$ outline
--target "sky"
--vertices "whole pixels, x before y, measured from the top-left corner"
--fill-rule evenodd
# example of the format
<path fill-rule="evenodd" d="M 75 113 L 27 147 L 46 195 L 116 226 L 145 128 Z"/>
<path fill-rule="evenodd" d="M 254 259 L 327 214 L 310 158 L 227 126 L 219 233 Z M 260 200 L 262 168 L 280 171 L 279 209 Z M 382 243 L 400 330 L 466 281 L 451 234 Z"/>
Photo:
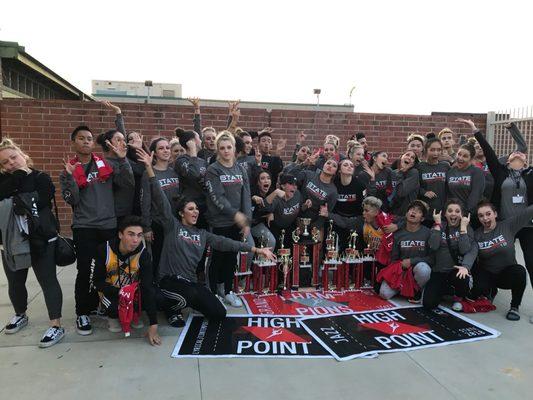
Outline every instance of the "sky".
<path fill-rule="evenodd" d="M 348 104 L 350 90 L 355 87 L 351 100 L 357 112 L 427 114 L 433 111 L 464 112 L 484 112 L 533 105 L 532 2 L 524 1 L 365 1 L 313 0 L 225 1 L 97 0 L 89 1 L 3 1 L 0 17 L 0 40 L 18 42 L 28 53 L 85 92 L 91 93 L 91 79 L 182 83 L 184 97 L 303 103 L 316 103 L 313 89 L 321 88 L 320 104 Z"/>

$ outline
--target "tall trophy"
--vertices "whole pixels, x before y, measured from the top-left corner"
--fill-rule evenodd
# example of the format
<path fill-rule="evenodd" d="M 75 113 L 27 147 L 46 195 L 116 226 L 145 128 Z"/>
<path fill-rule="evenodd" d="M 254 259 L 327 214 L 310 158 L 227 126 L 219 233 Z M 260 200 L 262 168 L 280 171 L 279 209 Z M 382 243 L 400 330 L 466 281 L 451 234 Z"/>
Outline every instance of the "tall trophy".
<path fill-rule="evenodd" d="M 342 263 L 339 259 L 338 235 L 333 228 L 333 220 L 329 220 L 329 226 L 328 233 L 325 240 L 326 245 L 325 254 L 322 271 L 322 287 L 323 291 L 333 290 L 340 286 L 339 271 L 338 265 Z M 329 280 L 329 271 L 333 271 L 333 277 L 334 285 L 330 287 Z"/>
<path fill-rule="evenodd" d="M 248 252 L 238 252 L 238 258 L 237 269 L 234 274 L 234 293 L 250 292 L 250 288 L 252 271 L 248 268 Z M 241 279 L 244 279 L 244 288 L 242 288 L 238 285 Z M 245 242 L 247 237 L 243 235 L 242 241 Z"/>
<path fill-rule="evenodd" d="M 280 261 L 280 269 L 283 275 L 283 280 L 282 284 L 283 290 L 287 290 L 289 286 L 289 273 L 291 269 L 291 256 L 290 258 L 291 251 L 289 248 L 285 248 L 284 246 L 285 232 L 284 228 L 281 232 L 281 235 L 279 239 L 280 247 L 277 252 L 278 256 L 278 260 Z"/>
<path fill-rule="evenodd" d="M 253 276 L 254 290 L 259 293 L 267 294 L 272 287 L 273 272 L 277 275 L 276 262 L 268 260 L 267 258 L 262 255 L 258 254 L 253 261 Z M 266 241 L 263 235 L 259 239 L 259 248 L 266 248 L 265 243 Z M 265 285 L 268 279 L 269 285 Z"/>

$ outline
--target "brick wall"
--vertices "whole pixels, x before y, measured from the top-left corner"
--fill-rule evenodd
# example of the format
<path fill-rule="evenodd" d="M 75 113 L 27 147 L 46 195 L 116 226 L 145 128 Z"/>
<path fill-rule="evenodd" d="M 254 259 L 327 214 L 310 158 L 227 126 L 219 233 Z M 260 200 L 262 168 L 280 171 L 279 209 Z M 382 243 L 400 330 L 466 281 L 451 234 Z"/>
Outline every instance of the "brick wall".
<path fill-rule="evenodd" d="M 299 131 L 306 130 L 308 144 L 314 147 L 320 146 L 325 135 L 336 134 L 341 138 L 341 152 L 345 149 L 347 139 L 356 132 L 362 132 L 366 134 L 370 150 L 383 149 L 396 158 L 405 147 L 405 140 L 410 132 L 426 133 L 431 131 L 436 132 L 447 126 L 459 133 L 468 133 L 464 126 L 453 122 L 457 117 L 472 118 L 481 129 L 485 128 L 486 114 L 435 113 L 431 115 L 408 115 L 277 110 L 243 109 L 239 125 L 245 129 L 259 130 L 268 125 L 275 129 L 274 140 L 283 137 L 289 141 L 282 157 L 286 159 L 290 157 Z M 36 167 L 49 173 L 59 189 L 58 176 L 62 168 L 62 157 L 73 154 L 70 149 L 70 133 L 74 127 L 81 124 L 88 125 L 95 134 L 114 127 L 114 114 L 98 103 L 74 101 L 50 101 L 7 99 L 0 101 L 0 125 L 2 136 L 14 139 L 32 158 Z M 164 105 L 138 104 L 117 104 L 122 108 L 127 130 L 136 130 L 142 133 L 147 142 L 154 136 L 170 136 L 176 126 L 192 128 L 193 107 Z M 202 125 L 223 129 L 227 120 L 227 110 L 223 108 L 207 107 L 202 109 Z M 68 228 L 70 221 L 70 208 L 57 196 L 63 227 Z"/>

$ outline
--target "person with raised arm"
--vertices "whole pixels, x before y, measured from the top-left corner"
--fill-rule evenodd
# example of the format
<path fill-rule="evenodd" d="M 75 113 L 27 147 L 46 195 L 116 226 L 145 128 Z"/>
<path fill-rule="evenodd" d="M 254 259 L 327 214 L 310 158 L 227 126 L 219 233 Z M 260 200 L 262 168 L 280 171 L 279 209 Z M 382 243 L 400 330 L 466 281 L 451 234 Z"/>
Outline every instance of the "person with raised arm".
<path fill-rule="evenodd" d="M 152 155 L 139 149 L 139 156 L 145 163 L 152 193 L 151 197 L 155 214 L 155 218 L 164 226 L 164 243 L 157 281 L 162 292 L 169 300 L 178 302 L 180 308 L 190 307 L 200 312 L 209 319 L 216 320 L 223 319 L 226 315 L 226 309 L 217 296 L 204 285 L 197 282 L 196 273 L 196 268 L 205 251 L 206 246 L 210 246 L 217 252 L 230 252 L 234 254 L 239 251 L 257 253 L 270 260 L 276 260 L 275 256 L 269 248 L 257 248 L 248 243 L 214 234 L 195 226 L 200 212 L 195 202 L 184 197 L 180 198 L 177 209 L 177 213 L 171 208 L 163 193 L 156 179 L 152 164 Z M 226 145 L 219 140 L 219 149 L 221 153 Z M 226 268 L 225 264 L 213 263 L 219 268 Z M 222 133 L 224 138 L 231 133 Z M 233 277 L 233 269 L 230 276 Z"/>
<path fill-rule="evenodd" d="M 113 156 L 117 161 L 117 165 L 114 169 L 102 156 L 93 152 L 94 148 L 93 134 L 87 126 L 77 126 L 71 134 L 72 147 L 75 152 L 75 157 L 70 159 L 64 159 L 64 169 L 59 177 L 63 198 L 67 204 L 71 205 L 73 212 L 72 232 L 77 256 L 77 273 L 75 287 L 76 315 L 76 329 L 79 335 L 88 335 L 92 333 L 92 328 L 89 314 L 97 309 L 98 297 L 90 281 L 91 271 L 91 262 L 97 246 L 114 237 L 117 225 L 113 187 L 131 186 L 132 170 L 125 157 L 127 151 L 125 146 L 116 146 L 109 141 L 105 142 Z"/>
<path fill-rule="evenodd" d="M 388 154 L 384 151 L 378 151 L 373 153 L 371 159 L 368 163 L 368 167 L 364 166 L 364 171 L 359 175 L 359 179 L 364 183 L 367 189 L 367 195 L 377 197 L 382 201 L 383 205 L 382 207 L 384 211 L 388 211 L 390 208 L 388 199 L 392 192 L 392 170 L 388 167 L 389 163 Z"/>
<path fill-rule="evenodd" d="M 462 311 L 462 303 L 469 293 L 471 284 L 471 271 L 478 254 L 478 248 L 474 238 L 474 232 L 470 226 L 470 214 L 464 216 L 460 203 L 452 199 L 447 202 L 443 209 L 445 221 L 442 221 L 442 212 L 433 209 L 433 217 L 434 223 L 429 240 L 429 248 L 435 255 L 435 262 L 432 269 L 430 279 L 426 285 L 423 298 L 423 306 L 427 309 L 432 309 L 437 307 L 441 301 L 443 295 L 452 291 L 454 295 L 454 301 L 451 308 L 455 311 Z"/>

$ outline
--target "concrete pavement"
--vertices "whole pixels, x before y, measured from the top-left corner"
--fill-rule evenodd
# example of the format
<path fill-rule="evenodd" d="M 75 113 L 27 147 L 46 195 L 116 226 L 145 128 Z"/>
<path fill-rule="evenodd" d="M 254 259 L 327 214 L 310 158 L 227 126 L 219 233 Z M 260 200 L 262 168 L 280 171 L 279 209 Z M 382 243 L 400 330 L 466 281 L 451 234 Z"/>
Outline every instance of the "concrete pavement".
<path fill-rule="evenodd" d="M 468 315 L 473 319 L 501 331 L 503 336 L 496 339 L 400 353 L 384 354 L 375 359 L 364 359 L 340 362 L 334 360 L 242 359 L 172 359 L 170 355 L 181 330 L 168 327 L 163 321 L 159 328 L 164 342 L 159 348 L 151 347 L 142 336 L 143 330 L 133 330 L 132 337 L 124 339 L 123 334 L 108 333 L 104 319 L 94 319 L 95 334 L 85 337 L 77 335 L 74 329 L 74 287 L 75 267 L 57 269 L 64 296 L 63 321 L 67 334 L 61 343 L 48 349 L 38 349 L 37 344 L 48 325 L 44 299 L 32 271 L 28 280 L 30 325 L 14 335 L 0 334 L 0 397 L 20 399 L 40 398 L 69 399 L 207 399 L 321 399 L 328 398 L 403 399 L 524 399 L 531 398 L 533 391 L 533 326 L 528 320 L 533 313 L 533 293 L 528 283 L 521 310 L 522 320 L 514 323 L 504 319 L 510 299 L 509 291 L 500 290 L 495 303 L 499 309 L 491 313 Z M 14 313 L 8 298 L 5 274 L 0 273 L 0 323 L 2 327 Z"/>

